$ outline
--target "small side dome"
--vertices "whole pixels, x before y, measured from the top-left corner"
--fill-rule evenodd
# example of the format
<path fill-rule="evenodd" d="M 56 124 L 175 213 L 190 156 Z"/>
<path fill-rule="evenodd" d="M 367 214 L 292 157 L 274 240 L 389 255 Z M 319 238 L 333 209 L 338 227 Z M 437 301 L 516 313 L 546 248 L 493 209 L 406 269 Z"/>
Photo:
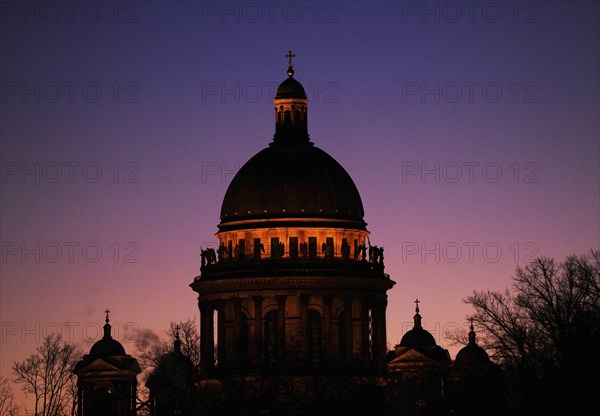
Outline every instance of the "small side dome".
<path fill-rule="evenodd" d="M 108 315 L 109 311 L 107 309 L 106 314 L 106 322 L 104 326 L 104 334 L 103 338 L 95 343 L 92 347 L 89 355 L 94 358 L 104 357 L 109 356 L 113 356 L 126 355 L 124 348 L 119 342 L 112 338 L 111 333 L 111 326 L 109 323 L 109 319 Z"/>
<path fill-rule="evenodd" d="M 174 346 L 173 350 L 160 358 L 158 366 L 149 377 L 145 385 L 155 392 L 167 388 L 175 388 L 181 391 L 189 391 L 190 387 L 197 379 L 196 369 L 190 358 L 181 352 L 181 342 L 179 336 L 179 328 L 176 327 Z"/>
<path fill-rule="evenodd" d="M 401 339 L 400 346 L 405 347 L 417 348 L 420 347 L 433 347 L 437 345 L 433 336 L 426 330 L 422 327 L 421 320 L 421 316 L 419 313 L 419 307 L 418 305 L 420 301 L 418 299 L 415 301 L 416 305 L 416 312 L 414 316 L 414 325 L 413 329 L 409 330 Z"/>
<path fill-rule="evenodd" d="M 434 337 L 429 332 L 422 328 L 414 328 L 408 332 L 401 338 L 400 346 L 407 347 L 422 347 L 437 346 Z"/>
<path fill-rule="evenodd" d="M 280 84 L 277 90 L 275 99 L 295 98 L 299 98 L 306 99 L 307 97 L 304 89 L 301 83 L 296 80 L 290 76 Z"/>
<path fill-rule="evenodd" d="M 477 344 L 475 339 L 475 335 L 474 328 L 472 322 L 471 323 L 469 335 L 469 343 L 459 351 L 456 357 L 455 361 L 455 365 L 462 366 L 462 365 L 479 364 L 486 364 L 490 362 L 489 356 L 486 351 Z"/>
<path fill-rule="evenodd" d="M 124 348 L 119 342 L 111 338 L 103 338 L 95 343 L 92 347 L 90 351 L 90 356 L 97 358 L 101 357 L 112 356 L 126 355 Z"/>
<path fill-rule="evenodd" d="M 467 345 L 460 350 L 457 355 L 455 361 L 455 365 L 462 365 L 480 363 L 488 363 L 490 360 L 488 355 L 483 348 L 477 345 L 471 346 L 472 345 Z"/>

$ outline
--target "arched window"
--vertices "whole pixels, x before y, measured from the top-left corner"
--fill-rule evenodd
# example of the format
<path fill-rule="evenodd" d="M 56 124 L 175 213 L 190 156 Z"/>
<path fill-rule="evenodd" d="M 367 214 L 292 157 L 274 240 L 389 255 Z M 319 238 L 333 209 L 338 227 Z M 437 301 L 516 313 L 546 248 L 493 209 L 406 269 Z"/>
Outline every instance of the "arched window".
<path fill-rule="evenodd" d="M 286 110 L 284 113 L 284 125 L 289 127 L 289 125 L 290 127 L 292 122 L 291 119 L 291 112 L 290 110 Z"/>
<path fill-rule="evenodd" d="M 276 362 L 278 343 L 277 325 L 278 323 L 277 315 L 278 315 L 277 311 L 273 310 L 265 315 L 264 326 L 264 340 L 265 346 L 264 351 L 265 363 L 266 365 L 275 364 Z"/>
<path fill-rule="evenodd" d="M 308 356 L 311 364 L 317 366 L 321 363 L 322 357 L 322 319 L 320 315 L 317 311 L 311 310 L 309 311 L 308 328 Z"/>

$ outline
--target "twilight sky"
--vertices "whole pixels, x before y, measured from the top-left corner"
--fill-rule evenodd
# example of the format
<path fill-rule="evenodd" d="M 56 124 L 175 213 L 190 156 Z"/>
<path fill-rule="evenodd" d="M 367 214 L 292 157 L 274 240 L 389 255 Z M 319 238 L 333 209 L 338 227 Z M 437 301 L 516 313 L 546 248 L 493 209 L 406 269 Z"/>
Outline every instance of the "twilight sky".
<path fill-rule="evenodd" d="M 237 168 L 270 142 L 274 131 L 273 97 L 276 86 L 286 78 L 286 51 L 294 50 L 296 78 L 303 83 L 309 98 L 309 132 L 314 143 L 338 160 L 353 178 L 361 194 L 372 243 L 385 247 L 386 271 L 398 284 L 389 292 L 388 339 L 391 348 L 412 325 L 415 298 L 420 298 L 424 324 L 443 347 L 450 347 L 443 330 L 465 325 L 471 309 L 461 301 L 475 289 L 504 289 L 516 267 L 541 255 L 560 259 L 600 247 L 599 92 L 599 7 L 597 2 L 281 1 L 264 2 L 176 1 L 1 2 L 1 264 L 1 307 L 0 374 L 12 378 L 11 363 L 29 356 L 45 334 L 55 331 L 86 349 L 100 337 L 104 308 L 110 308 L 116 336 L 130 353 L 135 353 L 133 339 L 138 330 L 147 327 L 161 334 L 170 322 L 198 316 L 195 294 L 188 286 L 200 267 L 200 246 L 214 245 L 222 198 Z"/>

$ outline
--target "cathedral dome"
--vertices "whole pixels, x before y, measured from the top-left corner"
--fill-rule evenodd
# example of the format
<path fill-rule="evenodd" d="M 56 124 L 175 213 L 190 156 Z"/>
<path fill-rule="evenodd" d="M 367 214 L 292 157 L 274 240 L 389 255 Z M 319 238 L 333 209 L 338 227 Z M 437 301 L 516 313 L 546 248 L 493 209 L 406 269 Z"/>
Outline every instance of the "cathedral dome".
<path fill-rule="evenodd" d="M 307 127 L 307 100 L 305 91 L 301 83 L 293 78 L 294 71 L 290 61 L 294 55 L 290 52 L 286 57 L 290 58 L 286 79 L 280 85 L 274 100 L 276 115 L 276 130 L 272 143 L 249 160 L 236 174 L 225 195 L 221 210 L 221 231 L 227 223 L 245 220 L 288 218 L 299 218 L 313 220 L 328 220 L 355 221 L 354 228 L 365 229 L 363 205 L 357 189 L 351 177 L 336 160 L 310 142 Z"/>
<path fill-rule="evenodd" d="M 362 222 L 364 214 L 362 202 L 358 191 L 351 177 L 339 163 L 325 152 L 309 143 L 291 147 L 274 144 L 255 155 L 237 173 L 225 194 L 221 211 L 221 223 L 242 219 L 259 218 L 298 217 L 338 218 L 354 219 Z"/>

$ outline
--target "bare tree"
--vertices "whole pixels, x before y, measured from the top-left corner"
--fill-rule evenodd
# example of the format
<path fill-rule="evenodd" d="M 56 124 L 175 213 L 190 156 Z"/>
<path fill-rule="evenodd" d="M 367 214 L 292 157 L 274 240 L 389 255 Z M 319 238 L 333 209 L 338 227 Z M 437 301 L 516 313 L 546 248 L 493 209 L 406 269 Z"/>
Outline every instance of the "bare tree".
<path fill-rule="evenodd" d="M 74 415 L 76 408 L 76 377 L 72 372 L 73 367 L 80 358 L 81 354 L 74 345 L 63 341 L 61 335 L 49 334 L 43 341 L 42 345 L 36 348 L 36 353 L 23 361 L 14 363 L 13 370 L 16 376 L 15 382 L 21 384 L 23 392 L 33 394 L 35 401 L 35 416 L 57 416 Z"/>
<path fill-rule="evenodd" d="M 594 387 L 600 384 L 600 367 L 594 354 L 600 344 L 600 251 L 592 251 L 586 255 L 568 257 L 563 263 L 558 264 L 552 259 L 540 258 L 524 267 L 517 268 L 511 289 L 503 292 L 476 291 L 464 301 L 475 308 L 474 319 L 480 331 L 483 346 L 489 349 L 503 367 L 509 382 L 510 403 L 515 414 L 543 413 L 548 415 L 559 414 L 578 414 L 593 404 Z"/>
<path fill-rule="evenodd" d="M 170 323 L 170 327 L 166 332 L 167 336 L 167 340 L 163 340 L 151 330 L 140 330 L 136 341 L 137 355 L 143 370 L 157 367 L 162 356 L 167 353 L 173 350 L 173 344 L 176 332 L 178 332 L 181 343 L 181 350 L 182 354 L 190 358 L 194 365 L 198 365 L 200 361 L 200 340 L 198 326 L 195 319 L 193 318 L 183 321 Z"/>
<path fill-rule="evenodd" d="M 14 394 L 11 387 L 10 382 L 6 377 L 0 376 L 0 415 L 5 416 L 18 416 L 18 407 L 14 401 Z"/>
<path fill-rule="evenodd" d="M 138 414 L 143 415 L 149 413 L 149 392 L 145 384 L 152 372 L 159 368 L 161 359 L 166 354 L 173 351 L 174 343 L 177 333 L 181 343 L 181 352 L 190 359 L 195 366 L 199 365 L 200 357 L 200 343 L 198 326 L 194 318 L 183 321 L 177 322 L 171 322 L 169 328 L 166 332 L 167 336 L 167 340 L 163 340 L 155 333 L 148 329 L 139 331 L 135 344 L 137 349 L 137 357 L 142 368 L 142 373 L 139 377 L 137 400 L 138 404 Z"/>

